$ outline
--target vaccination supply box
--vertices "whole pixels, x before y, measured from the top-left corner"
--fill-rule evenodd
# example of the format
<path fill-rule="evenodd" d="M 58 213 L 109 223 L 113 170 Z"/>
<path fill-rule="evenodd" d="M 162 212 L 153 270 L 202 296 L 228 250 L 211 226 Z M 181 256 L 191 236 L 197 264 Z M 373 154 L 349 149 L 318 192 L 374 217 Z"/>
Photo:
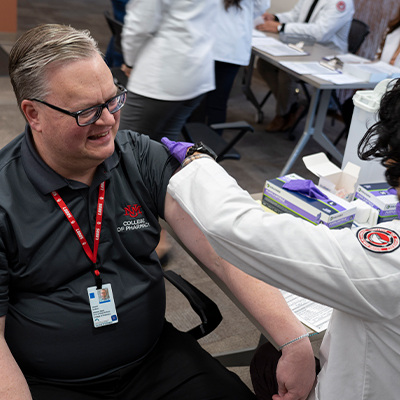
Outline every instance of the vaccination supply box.
<path fill-rule="evenodd" d="M 348 162 L 343 170 L 338 167 L 327 158 L 326 154 L 322 152 L 303 157 L 303 161 L 308 170 L 314 173 L 319 178 L 318 186 L 349 202 L 353 200 L 355 195 L 360 168 L 359 166 L 351 162 Z"/>
<path fill-rule="evenodd" d="M 330 228 L 336 228 L 351 227 L 356 211 L 356 207 L 350 203 L 329 192 L 320 187 L 317 188 L 330 199 L 328 200 L 320 200 L 283 188 L 284 184 L 292 179 L 305 179 L 296 174 L 291 174 L 266 181 L 264 188 L 262 202 L 263 205 L 278 213 L 288 213 L 302 218 L 316 225 L 323 223 Z"/>
<path fill-rule="evenodd" d="M 390 185 L 384 181 L 380 183 L 362 184 L 358 186 L 356 194 L 356 199 L 360 199 L 378 211 L 377 223 L 388 221 L 398 218 L 396 210 L 396 206 L 398 202 L 397 194 L 393 194 L 388 190 L 392 189 Z"/>

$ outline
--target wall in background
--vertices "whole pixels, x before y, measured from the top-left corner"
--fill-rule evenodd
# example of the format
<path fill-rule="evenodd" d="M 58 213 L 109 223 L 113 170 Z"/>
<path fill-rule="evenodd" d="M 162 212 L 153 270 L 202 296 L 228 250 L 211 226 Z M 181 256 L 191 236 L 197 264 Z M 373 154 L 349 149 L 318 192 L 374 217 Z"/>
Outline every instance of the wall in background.
<path fill-rule="evenodd" d="M 0 32 L 8 32 L 15 33 L 17 30 L 17 0 L 1 0 L 0 23 Z"/>
<path fill-rule="evenodd" d="M 373 59 L 378 50 L 389 21 L 397 15 L 400 7 L 399 0 L 383 0 L 379 1 L 373 0 L 354 0 L 356 12 L 354 17 L 361 20 L 369 25 L 370 29 L 370 33 L 366 38 L 358 53 L 360 55 L 369 59 Z"/>
<path fill-rule="evenodd" d="M 268 11 L 273 14 L 280 12 L 288 11 L 289 10 L 293 8 L 293 7 L 297 2 L 297 0 L 271 0 L 271 6 L 269 10 Z"/>

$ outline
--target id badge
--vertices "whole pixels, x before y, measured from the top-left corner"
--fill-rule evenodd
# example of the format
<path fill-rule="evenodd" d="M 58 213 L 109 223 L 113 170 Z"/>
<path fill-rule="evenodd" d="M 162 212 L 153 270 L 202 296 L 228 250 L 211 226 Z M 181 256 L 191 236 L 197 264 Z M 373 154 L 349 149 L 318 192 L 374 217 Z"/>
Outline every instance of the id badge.
<path fill-rule="evenodd" d="M 112 291 L 111 284 L 104 284 L 101 289 L 97 289 L 96 285 L 87 289 L 88 293 L 93 322 L 95 328 L 117 323 L 118 319 L 116 311 L 115 304 Z"/>

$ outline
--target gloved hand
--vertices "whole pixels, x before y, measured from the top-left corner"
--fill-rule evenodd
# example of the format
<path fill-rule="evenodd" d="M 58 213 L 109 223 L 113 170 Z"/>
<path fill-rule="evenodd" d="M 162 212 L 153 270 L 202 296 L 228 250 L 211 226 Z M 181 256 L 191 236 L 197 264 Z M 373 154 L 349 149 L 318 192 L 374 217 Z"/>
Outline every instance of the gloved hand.
<path fill-rule="evenodd" d="M 188 148 L 192 147 L 194 143 L 182 142 L 177 142 L 169 140 L 167 137 L 162 137 L 161 141 L 169 150 L 172 156 L 174 157 L 181 163 L 184 161 Z"/>
<path fill-rule="evenodd" d="M 282 187 L 289 190 L 298 192 L 311 198 L 322 200 L 329 200 L 329 198 L 317 188 L 311 180 L 306 180 L 300 179 L 298 180 L 294 179 L 285 183 Z"/>

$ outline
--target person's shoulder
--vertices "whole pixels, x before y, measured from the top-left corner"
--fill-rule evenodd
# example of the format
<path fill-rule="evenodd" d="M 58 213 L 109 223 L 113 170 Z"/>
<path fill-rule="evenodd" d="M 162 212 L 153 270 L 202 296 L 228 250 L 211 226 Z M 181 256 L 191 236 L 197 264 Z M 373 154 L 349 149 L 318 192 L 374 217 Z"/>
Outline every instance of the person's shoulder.
<path fill-rule="evenodd" d="M 131 130 L 119 130 L 115 139 L 119 144 L 123 145 L 128 143 L 133 144 L 135 143 L 143 140 L 142 136 L 144 136 L 139 133 Z"/>
<path fill-rule="evenodd" d="M 167 152 L 163 145 L 157 141 L 153 140 L 147 135 L 143 134 L 130 130 L 119 130 L 115 140 L 117 149 L 119 148 L 120 153 L 123 157 L 127 152 L 129 156 L 133 153 L 137 159 L 148 159 L 153 158 L 157 159 Z"/>

